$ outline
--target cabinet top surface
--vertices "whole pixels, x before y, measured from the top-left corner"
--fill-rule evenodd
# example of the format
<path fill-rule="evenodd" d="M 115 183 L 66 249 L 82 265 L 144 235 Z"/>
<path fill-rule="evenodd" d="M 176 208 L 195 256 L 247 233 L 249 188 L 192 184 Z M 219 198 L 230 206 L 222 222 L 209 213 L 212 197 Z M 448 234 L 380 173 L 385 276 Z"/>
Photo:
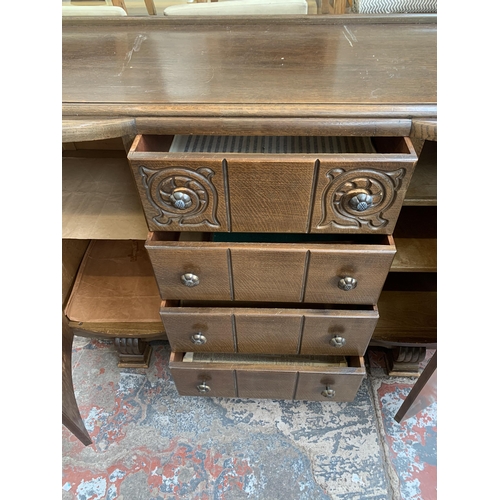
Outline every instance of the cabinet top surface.
<path fill-rule="evenodd" d="M 434 116 L 436 108 L 436 16 L 309 16 L 287 19 L 168 20 L 163 18 L 79 19 L 64 19 L 62 25 L 62 88 L 63 114 L 69 115 L 78 110 L 107 114 L 119 110 L 121 114 L 166 116 L 180 114 L 223 116 L 233 114 L 257 113 L 261 116 L 325 116 L 329 114 L 355 113 L 377 114 L 377 110 L 384 109 L 387 116 L 410 117 L 415 114 Z"/>

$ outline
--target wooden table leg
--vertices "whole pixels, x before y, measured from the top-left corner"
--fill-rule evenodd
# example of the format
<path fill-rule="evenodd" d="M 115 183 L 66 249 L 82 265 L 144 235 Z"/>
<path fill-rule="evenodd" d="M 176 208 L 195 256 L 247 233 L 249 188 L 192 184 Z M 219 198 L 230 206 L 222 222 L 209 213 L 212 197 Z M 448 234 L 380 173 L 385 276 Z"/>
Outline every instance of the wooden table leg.
<path fill-rule="evenodd" d="M 84 424 L 75 398 L 72 376 L 72 347 L 74 334 L 63 317 L 62 340 L 62 424 L 86 446 L 90 445 L 92 441 Z"/>
<path fill-rule="evenodd" d="M 437 350 L 436 350 L 408 395 L 401 406 L 394 418 L 399 423 L 403 420 L 411 417 L 415 415 L 420 411 L 436 401 L 437 395 Z"/>

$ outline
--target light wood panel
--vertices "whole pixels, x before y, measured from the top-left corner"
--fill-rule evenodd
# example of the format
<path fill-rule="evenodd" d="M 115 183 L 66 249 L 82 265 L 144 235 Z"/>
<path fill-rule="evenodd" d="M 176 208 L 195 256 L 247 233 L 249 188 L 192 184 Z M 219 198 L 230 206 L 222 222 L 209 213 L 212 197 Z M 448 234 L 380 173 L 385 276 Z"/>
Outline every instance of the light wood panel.
<path fill-rule="evenodd" d="M 403 204 L 405 206 L 437 206 L 437 142 L 426 141 L 420 155 L 410 184 Z"/>
<path fill-rule="evenodd" d="M 429 291 L 383 291 L 378 302 L 380 318 L 374 332 L 372 340 L 376 345 L 390 345 L 391 343 L 396 345 L 435 344 L 437 337 L 437 292 Z"/>
<path fill-rule="evenodd" d="M 124 240 L 135 239 L 146 240 L 148 230 L 136 186 L 126 159 L 112 158 L 62 158 L 62 237 L 76 239 L 105 239 Z"/>

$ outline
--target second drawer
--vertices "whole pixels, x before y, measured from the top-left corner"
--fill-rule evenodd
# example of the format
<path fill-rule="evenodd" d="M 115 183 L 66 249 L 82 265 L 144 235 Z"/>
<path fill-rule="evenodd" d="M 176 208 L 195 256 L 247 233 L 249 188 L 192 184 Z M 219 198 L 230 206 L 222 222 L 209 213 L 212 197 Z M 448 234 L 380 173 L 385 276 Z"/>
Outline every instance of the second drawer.
<path fill-rule="evenodd" d="M 230 353 L 326 355 L 360 356 L 364 354 L 374 330 L 379 316 L 375 306 L 365 308 L 307 309 L 293 309 L 274 307 L 170 307 L 163 301 L 160 313 L 173 352 L 209 352 Z"/>
<path fill-rule="evenodd" d="M 348 237 L 337 235 L 281 235 L 285 241 L 281 242 L 262 241 L 242 242 L 202 241 L 177 241 L 176 233 L 155 232 L 149 234 L 146 245 L 154 270 L 162 299 L 199 300 L 262 301 L 308 303 L 353 304 L 376 304 L 393 260 L 396 250 L 392 236 Z M 205 233 L 197 233 L 201 238 Z"/>

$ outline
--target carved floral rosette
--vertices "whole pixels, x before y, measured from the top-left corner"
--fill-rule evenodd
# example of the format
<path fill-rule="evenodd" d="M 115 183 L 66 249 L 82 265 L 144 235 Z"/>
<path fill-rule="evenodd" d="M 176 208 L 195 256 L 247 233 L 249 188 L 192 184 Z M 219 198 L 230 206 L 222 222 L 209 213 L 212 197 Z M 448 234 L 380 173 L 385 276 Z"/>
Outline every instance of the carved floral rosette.
<path fill-rule="evenodd" d="M 334 168 L 327 172 L 326 177 L 330 180 L 323 191 L 321 199 L 321 219 L 316 229 L 327 229 L 330 225 L 340 229 L 352 227 L 359 228 L 365 226 L 372 230 L 377 230 L 386 226 L 389 221 L 384 218 L 384 214 L 394 203 L 406 172 L 403 168 L 390 172 L 373 169 L 357 169 L 353 171 L 347 171 L 341 168 Z M 351 201 L 359 198 L 364 199 L 368 198 L 371 204 L 367 207 L 364 203 L 363 210 L 356 209 Z"/>
<path fill-rule="evenodd" d="M 139 169 L 149 202 L 158 212 L 153 221 L 160 226 L 167 226 L 174 222 L 179 226 L 200 225 L 205 224 L 214 228 L 221 227 L 217 217 L 217 208 L 218 198 L 216 189 L 211 180 L 214 171 L 205 167 L 194 169 L 186 167 L 172 167 L 156 170 L 141 166 Z"/>

